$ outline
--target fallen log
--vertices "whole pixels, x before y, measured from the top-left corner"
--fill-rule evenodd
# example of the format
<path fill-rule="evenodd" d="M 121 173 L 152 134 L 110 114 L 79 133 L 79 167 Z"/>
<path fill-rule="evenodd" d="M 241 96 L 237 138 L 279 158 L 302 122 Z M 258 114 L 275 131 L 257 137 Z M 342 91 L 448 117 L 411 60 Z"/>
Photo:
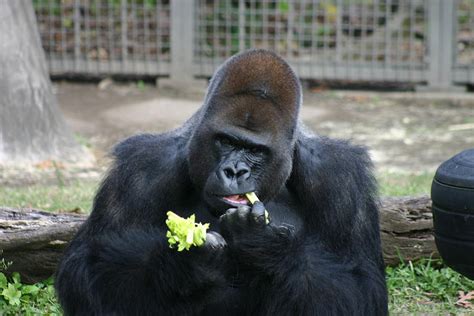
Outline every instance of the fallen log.
<path fill-rule="evenodd" d="M 6 262 L 12 262 L 7 271 L 16 271 L 21 273 L 23 282 L 34 282 L 45 279 L 52 275 L 64 249 L 86 219 L 86 215 L 67 213 L 53 213 L 32 209 L 16 209 L 0 207 L 0 249 Z M 414 260 L 425 257 L 437 256 L 432 230 L 431 199 L 427 196 L 420 197 L 392 197 L 382 199 L 380 222 L 384 258 L 386 263 L 392 265 L 398 263 L 401 258 L 408 260 Z"/>
<path fill-rule="evenodd" d="M 380 211 L 380 227 L 384 260 L 386 264 L 391 265 L 399 263 L 401 258 L 404 260 L 413 260 L 430 257 L 435 258 L 439 257 L 434 240 L 431 207 L 431 199 L 427 196 L 419 197 L 389 197 L 382 199 L 382 203 Z"/>
<path fill-rule="evenodd" d="M 11 263 L 7 271 L 10 272 L 19 272 L 22 276 L 22 282 L 31 283 L 46 279 L 53 274 L 64 249 L 68 243 L 73 237 L 87 217 L 86 215 L 82 215 L 69 213 L 53 213 L 32 209 L 14 209 L 0 206 L 0 259 L 4 259 L 6 263 Z"/>

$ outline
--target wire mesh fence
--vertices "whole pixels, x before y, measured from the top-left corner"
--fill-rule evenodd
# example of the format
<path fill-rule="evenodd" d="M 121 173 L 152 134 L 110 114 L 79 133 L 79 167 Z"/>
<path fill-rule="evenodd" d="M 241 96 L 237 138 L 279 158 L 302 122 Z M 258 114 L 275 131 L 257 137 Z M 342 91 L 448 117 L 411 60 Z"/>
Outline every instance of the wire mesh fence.
<path fill-rule="evenodd" d="M 474 0 L 227 0 L 32 0 L 36 11 L 44 48 L 45 48 L 52 74 L 132 75 L 173 76 L 179 67 L 169 67 L 173 63 L 185 63 L 180 54 L 172 52 L 173 42 L 183 40 L 178 32 L 191 32 L 193 40 L 176 47 L 190 52 L 190 77 L 209 77 L 221 62 L 233 54 L 248 48 L 266 48 L 276 51 L 288 60 L 301 78 L 426 83 L 438 82 L 441 76 L 446 76 L 447 63 L 454 83 L 474 82 Z M 173 31 L 171 21 L 181 21 L 179 6 L 193 4 L 193 15 L 192 29 Z M 170 2 L 175 2 L 174 13 Z M 449 53 L 441 52 L 452 47 Z M 448 7 L 453 14 L 445 11 Z"/>
<path fill-rule="evenodd" d="M 286 57 L 295 67 L 301 77 L 308 78 L 362 80 L 422 81 L 427 67 L 425 59 L 426 0 L 378 0 L 356 1 L 333 0 L 293 1 L 263 0 L 217 1 L 198 0 L 196 4 L 195 51 L 195 61 L 200 67 L 200 75 L 209 75 L 215 67 L 232 54 L 247 48 L 266 48 L 274 50 Z"/>
<path fill-rule="evenodd" d="M 474 83 L 474 0 L 463 0 L 458 2 L 456 13 L 457 24 L 456 35 L 456 44 L 454 48 L 456 52 L 454 64 L 455 71 L 454 72 L 454 80 L 461 83 L 465 82 Z"/>
<path fill-rule="evenodd" d="M 51 73 L 56 74 L 74 73 L 79 74 L 125 74 L 159 75 L 167 73 L 167 65 L 170 60 L 170 29 L 169 24 L 170 16 L 169 1 L 141 1 L 121 0 L 103 1 L 81 0 L 33 0 L 43 45 L 48 58 Z"/>

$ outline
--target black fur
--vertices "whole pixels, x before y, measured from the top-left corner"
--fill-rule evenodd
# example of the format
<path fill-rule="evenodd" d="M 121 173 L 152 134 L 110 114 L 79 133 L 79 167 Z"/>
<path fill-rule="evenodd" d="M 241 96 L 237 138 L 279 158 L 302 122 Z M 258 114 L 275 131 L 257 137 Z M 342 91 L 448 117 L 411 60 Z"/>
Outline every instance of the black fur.
<path fill-rule="evenodd" d="M 56 290 L 66 315 L 387 315 L 387 297 L 379 236 L 376 188 L 366 150 L 348 143 L 312 135 L 297 120 L 301 99 L 301 88 L 295 75 L 281 58 L 267 51 L 252 50 L 233 57 L 216 72 L 202 108 L 178 130 L 158 135 L 141 135 L 129 138 L 118 145 L 114 152 L 116 161 L 96 196 L 92 214 L 67 249 L 56 275 Z M 169 248 L 166 238 L 165 217 L 169 209 L 183 216 L 195 213 L 198 221 L 211 223 L 211 232 L 204 246 L 181 252 Z M 234 208 L 222 202 L 216 195 L 240 194 L 254 189 L 264 203 Z M 269 212 L 273 221 L 267 226 L 262 216 L 265 207 Z M 243 177 L 227 174 L 240 171 Z"/>

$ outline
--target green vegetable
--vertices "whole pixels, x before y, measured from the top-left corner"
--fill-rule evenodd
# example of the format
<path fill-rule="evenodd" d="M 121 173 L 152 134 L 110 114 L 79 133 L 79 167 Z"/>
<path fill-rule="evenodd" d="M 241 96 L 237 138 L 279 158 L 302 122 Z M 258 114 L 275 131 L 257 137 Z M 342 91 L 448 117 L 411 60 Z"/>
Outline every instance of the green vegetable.
<path fill-rule="evenodd" d="M 206 232 L 209 227 L 209 223 L 203 224 L 195 222 L 195 214 L 192 215 L 186 219 L 179 216 L 171 211 L 167 212 L 168 219 L 166 220 L 166 224 L 169 230 L 168 230 L 166 235 L 170 248 L 177 247 L 177 251 L 189 250 L 191 246 L 196 246 L 198 247 L 204 244 L 206 240 Z"/>
<path fill-rule="evenodd" d="M 258 201 L 260 201 L 254 192 L 250 192 L 245 194 L 247 198 L 250 202 L 252 204 L 253 204 Z M 265 220 L 266 224 L 269 224 L 270 220 L 269 214 L 267 210 L 265 208 Z"/>

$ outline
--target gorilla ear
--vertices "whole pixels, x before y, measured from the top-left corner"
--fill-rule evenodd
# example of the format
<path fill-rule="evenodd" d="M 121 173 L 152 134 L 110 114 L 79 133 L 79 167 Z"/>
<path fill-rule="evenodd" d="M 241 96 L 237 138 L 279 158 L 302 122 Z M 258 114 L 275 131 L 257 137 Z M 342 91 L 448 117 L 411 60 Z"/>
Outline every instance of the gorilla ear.
<path fill-rule="evenodd" d="M 290 117 L 295 120 L 298 114 L 302 96 L 301 87 L 299 80 L 294 72 L 286 61 L 275 53 L 267 50 L 260 50 L 250 50 L 233 56 L 220 66 L 214 75 L 209 86 L 206 101 L 207 104 L 209 99 L 215 96 L 230 96 L 242 94 L 251 94 L 271 101 Z"/>

